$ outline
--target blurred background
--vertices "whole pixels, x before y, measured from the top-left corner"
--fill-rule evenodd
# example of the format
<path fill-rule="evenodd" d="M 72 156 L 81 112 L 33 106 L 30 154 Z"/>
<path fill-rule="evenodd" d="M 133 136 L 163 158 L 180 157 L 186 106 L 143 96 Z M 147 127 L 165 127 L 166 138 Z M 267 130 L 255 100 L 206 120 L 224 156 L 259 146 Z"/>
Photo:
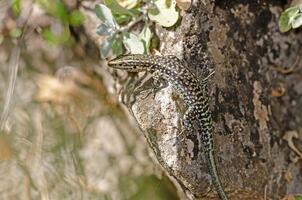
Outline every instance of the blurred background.
<path fill-rule="evenodd" d="M 21 0 L 0 0 L 0 109 L 1 113 L 0 130 L 0 200 L 25 199 L 41 199 L 45 200 L 70 199 L 156 199 L 178 199 L 174 186 L 152 159 L 152 155 L 144 138 L 139 132 L 133 119 L 118 102 L 115 82 L 106 67 L 105 61 L 101 61 L 97 45 L 100 39 L 95 34 L 91 18 L 95 18 L 95 13 L 88 8 L 93 7 L 98 2 L 69 0 Z"/>

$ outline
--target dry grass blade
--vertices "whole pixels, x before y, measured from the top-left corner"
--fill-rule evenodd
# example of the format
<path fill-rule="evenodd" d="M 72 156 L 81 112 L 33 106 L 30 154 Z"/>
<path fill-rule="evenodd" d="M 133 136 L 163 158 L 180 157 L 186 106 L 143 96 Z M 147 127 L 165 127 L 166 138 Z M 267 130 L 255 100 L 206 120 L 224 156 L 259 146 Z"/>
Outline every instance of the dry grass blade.
<path fill-rule="evenodd" d="M 19 65 L 20 52 L 21 50 L 19 46 L 16 46 L 13 50 L 11 55 L 8 67 L 9 67 L 9 83 L 5 99 L 4 104 L 3 110 L 0 121 L 0 130 L 3 130 L 7 121 L 8 115 L 9 117 L 9 112 L 14 89 L 18 71 Z"/>
<path fill-rule="evenodd" d="M 0 0 L 0 22 L 3 22 L 3 20 L 7 12 L 6 12 L 9 7 L 9 1 L 7 0 Z M 0 26 L 1 28 L 1 24 Z"/>
<path fill-rule="evenodd" d="M 4 101 L 4 105 L 3 110 L 0 121 L 0 130 L 4 130 L 9 114 L 10 107 L 11 103 L 11 99 L 12 99 L 18 72 L 20 57 L 21 49 L 25 34 L 26 29 L 27 27 L 27 23 L 31 15 L 33 6 L 31 7 L 28 15 L 26 19 L 25 19 L 23 31 L 21 36 L 18 42 L 18 44 L 13 50 L 10 58 L 8 68 L 9 66 L 9 82 L 7 91 L 6 96 Z M 3 11 L 1 8 L 2 4 L 7 5 L 4 3 L 8 3 L 10 1 L 0 1 L 0 14 L 2 10 Z M 1 15 L 0 18 L 1 20 Z"/>

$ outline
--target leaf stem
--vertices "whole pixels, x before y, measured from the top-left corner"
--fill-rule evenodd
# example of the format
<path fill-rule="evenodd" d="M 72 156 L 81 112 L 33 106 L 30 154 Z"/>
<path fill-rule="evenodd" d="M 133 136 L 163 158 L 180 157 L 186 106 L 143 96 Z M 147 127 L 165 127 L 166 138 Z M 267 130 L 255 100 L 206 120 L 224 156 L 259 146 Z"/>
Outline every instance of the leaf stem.
<path fill-rule="evenodd" d="M 144 19 L 144 16 L 142 15 L 138 17 L 134 20 L 129 23 L 125 26 L 119 29 L 119 32 L 122 32 L 127 31 L 133 27 L 135 25 Z"/>

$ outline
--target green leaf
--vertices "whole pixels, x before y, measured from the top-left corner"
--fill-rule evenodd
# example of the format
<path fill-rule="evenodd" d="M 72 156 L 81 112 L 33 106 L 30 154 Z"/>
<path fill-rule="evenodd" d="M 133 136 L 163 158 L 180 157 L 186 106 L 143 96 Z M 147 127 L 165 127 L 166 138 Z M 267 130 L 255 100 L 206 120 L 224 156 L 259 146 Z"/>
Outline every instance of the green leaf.
<path fill-rule="evenodd" d="M 57 1 L 55 5 L 55 11 L 54 15 L 63 22 L 67 22 L 68 20 L 68 14 L 67 9 L 66 9 L 64 4 L 60 1 Z"/>
<path fill-rule="evenodd" d="M 82 25 L 84 20 L 85 20 L 85 16 L 78 10 L 75 10 L 71 12 L 69 16 L 69 24 L 72 26 L 78 26 Z"/>
<path fill-rule="evenodd" d="M 11 8 L 14 15 L 17 16 L 20 14 L 20 0 L 11 0 Z"/>
<path fill-rule="evenodd" d="M 122 40 L 121 38 L 117 38 L 113 40 L 112 47 L 112 53 L 117 56 L 122 54 L 123 53 L 123 49 Z"/>
<path fill-rule="evenodd" d="M 281 32 L 285 32 L 291 29 L 293 20 L 294 20 L 296 16 L 299 12 L 299 6 L 295 6 L 287 9 L 282 13 L 279 19 L 279 28 Z"/>
<path fill-rule="evenodd" d="M 118 3 L 123 7 L 129 9 L 134 8 L 139 2 L 139 0 L 118 0 Z"/>
<path fill-rule="evenodd" d="M 15 28 L 11 30 L 10 31 L 10 36 L 13 38 L 17 38 L 21 36 L 22 34 L 22 30 L 19 28 Z"/>
<path fill-rule="evenodd" d="M 302 195 L 296 195 L 295 198 L 295 200 L 302 200 Z"/>
<path fill-rule="evenodd" d="M 146 23 L 142 31 L 139 35 L 139 39 L 143 42 L 145 49 L 145 53 L 149 53 L 150 43 L 152 37 L 152 33 L 150 29 Z"/>
<path fill-rule="evenodd" d="M 68 26 L 64 26 L 63 25 L 62 30 L 59 34 L 56 34 L 53 32 L 48 28 L 44 28 L 42 31 L 42 37 L 49 43 L 53 45 L 69 44 L 67 43 L 70 42 L 71 36 L 70 38 L 70 34 L 69 27 Z"/>
<path fill-rule="evenodd" d="M 117 23 L 120 24 L 126 23 L 130 21 L 132 18 L 131 16 L 127 15 L 114 14 L 114 17 Z"/>
<path fill-rule="evenodd" d="M 52 44 L 56 44 L 56 37 L 53 32 L 50 31 L 49 28 L 46 28 L 42 30 L 42 36 L 48 43 Z"/>
<path fill-rule="evenodd" d="M 179 17 L 179 13 L 176 11 L 176 7 L 175 3 L 171 2 L 171 0 L 155 0 L 154 3 L 156 7 L 157 8 L 149 10 L 148 15 L 151 20 L 155 21 L 164 27 L 170 27 L 174 25 L 177 21 Z"/>
<path fill-rule="evenodd" d="M 123 7 L 115 0 L 104 0 L 104 3 L 113 13 L 128 15 L 132 16 L 134 14 L 131 12 L 127 9 Z"/>
<path fill-rule="evenodd" d="M 1 33 L 0 36 L 0 46 L 4 40 L 4 37 Z"/>
<path fill-rule="evenodd" d="M 100 47 L 101 58 L 103 59 L 107 58 L 108 55 L 110 51 L 112 46 L 113 40 L 111 37 L 106 38 L 101 44 Z"/>
<path fill-rule="evenodd" d="M 44 10 L 50 15 L 56 17 L 57 17 L 56 11 L 57 13 L 57 9 L 56 2 L 58 1 L 42 0 L 36 0 L 36 1 L 43 9 Z"/>
<path fill-rule="evenodd" d="M 301 26 L 302 24 L 302 13 L 298 13 L 292 23 L 292 28 L 297 28 Z"/>
<path fill-rule="evenodd" d="M 133 54 L 144 54 L 145 50 L 144 43 L 135 35 L 131 33 L 125 33 L 123 36 L 123 42 L 128 51 Z"/>
<path fill-rule="evenodd" d="M 97 27 L 97 31 L 96 31 L 98 35 L 103 36 L 113 36 L 116 31 L 116 29 L 105 23 L 102 23 L 101 25 Z"/>
<path fill-rule="evenodd" d="M 110 9 L 104 5 L 102 4 L 98 4 L 100 5 L 96 5 L 95 9 L 96 15 L 99 16 L 97 17 L 103 21 L 101 22 L 103 22 L 112 27 L 117 27 L 117 25 L 112 14 Z"/>
<path fill-rule="evenodd" d="M 175 189 L 171 187 L 171 183 L 161 180 L 157 177 L 155 175 L 151 175 L 149 176 L 140 176 L 135 179 L 135 184 L 136 182 L 137 187 L 136 191 L 127 198 L 129 200 L 173 200 L 178 199 L 176 192 L 175 194 Z M 126 184 L 122 187 L 127 187 L 129 183 L 128 182 L 124 183 L 121 184 Z"/>

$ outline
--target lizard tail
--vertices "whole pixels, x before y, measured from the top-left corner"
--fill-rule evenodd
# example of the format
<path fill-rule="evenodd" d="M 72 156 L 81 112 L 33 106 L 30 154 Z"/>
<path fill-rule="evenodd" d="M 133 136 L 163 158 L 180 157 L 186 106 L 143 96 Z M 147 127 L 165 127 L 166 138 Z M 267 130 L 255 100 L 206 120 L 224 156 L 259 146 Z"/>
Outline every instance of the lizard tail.
<path fill-rule="evenodd" d="M 221 182 L 217 172 L 216 165 L 214 157 L 213 151 L 209 151 L 207 152 L 206 153 L 206 157 L 208 165 L 208 169 L 210 173 L 212 180 L 212 182 L 221 200 L 228 200 L 228 198 L 224 190 Z"/>

